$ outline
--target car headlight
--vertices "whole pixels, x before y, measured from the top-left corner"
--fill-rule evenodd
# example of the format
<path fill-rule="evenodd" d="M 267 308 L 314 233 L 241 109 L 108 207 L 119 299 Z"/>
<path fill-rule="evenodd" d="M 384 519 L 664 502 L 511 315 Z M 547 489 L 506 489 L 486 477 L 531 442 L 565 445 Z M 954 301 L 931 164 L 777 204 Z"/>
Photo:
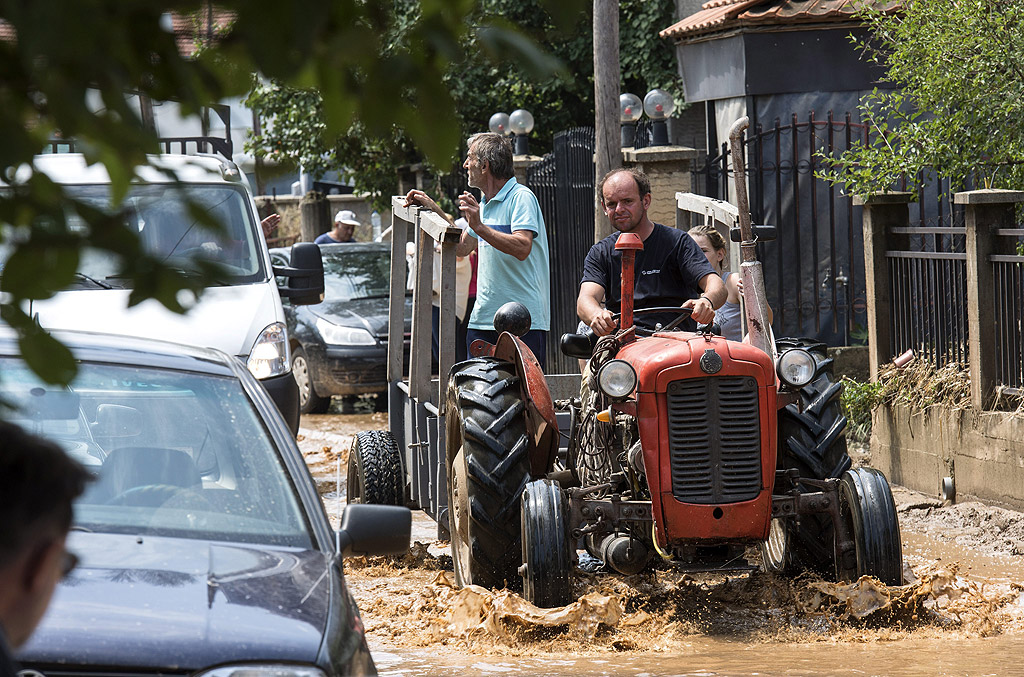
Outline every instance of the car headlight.
<path fill-rule="evenodd" d="M 283 323 L 272 323 L 263 330 L 253 346 L 246 363 L 247 369 L 258 379 L 264 379 L 285 374 L 289 371 L 289 357 L 286 327 Z"/>
<path fill-rule="evenodd" d="M 376 345 L 376 340 L 366 329 L 340 326 L 332 323 L 322 318 L 317 318 L 315 324 L 316 328 L 326 343 L 332 345 Z"/>
<path fill-rule="evenodd" d="M 262 664 L 260 665 L 230 665 L 217 667 L 203 672 L 196 673 L 196 677 L 327 677 L 321 669 L 314 666 L 291 665 L 285 664 Z"/>
<path fill-rule="evenodd" d="M 798 389 L 804 387 L 813 379 L 816 369 L 816 364 L 814 358 L 807 350 L 800 348 L 792 348 L 784 352 L 779 356 L 776 369 L 779 377 L 785 385 Z"/>
<path fill-rule="evenodd" d="M 637 374 L 630 364 L 622 360 L 611 360 L 604 365 L 598 373 L 598 385 L 601 391 L 609 397 L 617 399 L 625 398 L 635 389 L 637 382 Z"/>

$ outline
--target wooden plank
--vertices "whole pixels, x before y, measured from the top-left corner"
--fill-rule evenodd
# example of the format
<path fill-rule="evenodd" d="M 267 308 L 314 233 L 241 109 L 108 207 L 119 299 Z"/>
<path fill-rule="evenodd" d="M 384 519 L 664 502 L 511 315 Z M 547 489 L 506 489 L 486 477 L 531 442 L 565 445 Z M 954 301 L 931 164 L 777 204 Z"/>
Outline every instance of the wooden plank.
<path fill-rule="evenodd" d="M 439 381 L 436 401 L 440 407 L 444 401 L 447 378 L 456 356 L 456 256 L 455 252 L 458 240 L 451 239 L 443 242 L 441 246 L 440 297 L 439 320 Z"/>
<path fill-rule="evenodd" d="M 677 192 L 676 195 L 677 209 L 706 216 L 711 216 L 714 220 L 724 224 L 730 228 L 738 224 L 739 212 L 738 208 L 730 203 L 690 193 Z M 691 226 L 696 224 L 691 221 Z"/>
<path fill-rule="evenodd" d="M 415 271 L 410 366 L 410 396 L 416 400 L 428 401 L 431 396 L 428 386 L 431 374 L 432 350 L 432 321 L 431 312 L 433 252 L 434 241 L 419 224 L 419 215 L 417 215 L 416 232 Z"/>
<path fill-rule="evenodd" d="M 391 230 L 391 267 L 389 295 L 388 347 L 387 378 L 389 384 L 403 379 L 405 320 L 405 297 L 407 280 L 406 263 L 406 245 L 408 241 L 409 223 L 393 212 Z"/>

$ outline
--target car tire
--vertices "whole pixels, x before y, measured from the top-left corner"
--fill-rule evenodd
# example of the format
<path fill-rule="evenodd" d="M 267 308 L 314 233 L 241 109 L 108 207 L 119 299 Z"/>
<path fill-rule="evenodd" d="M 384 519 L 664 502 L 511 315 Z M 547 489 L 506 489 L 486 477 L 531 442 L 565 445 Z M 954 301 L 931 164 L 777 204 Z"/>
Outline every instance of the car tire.
<path fill-rule="evenodd" d="M 521 555 L 520 502 L 523 491 L 530 479 L 528 449 L 529 445 L 519 379 L 513 364 L 493 358 L 477 358 L 460 364 L 449 380 L 446 400 L 448 476 L 448 510 L 456 583 L 460 586 L 472 584 L 494 589 L 519 587 Z"/>
<path fill-rule="evenodd" d="M 778 469 L 796 469 L 801 477 L 821 480 L 841 477 L 851 466 L 844 432 L 848 421 L 841 411 L 840 400 L 843 384 L 834 380 L 832 362 L 827 353 L 827 345 L 810 339 L 782 338 L 775 343 L 779 352 L 792 348 L 802 348 L 810 352 L 816 362 L 815 373 L 810 383 L 799 391 L 799 403 L 791 403 L 779 411 L 778 428 Z M 786 520 L 789 531 L 786 538 L 788 558 L 776 563 L 820 572 L 825 575 L 833 575 L 836 569 L 832 520 L 827 514 L 803 515 L 799 520 Z M 796 490 L 809 492 L 817 490 L 797 483 Z M 775 493 L 782 494 L 794 487 L 776 487 Z"/>
<path fill-rule="evenodd" d="M 404 476 L 401 459 L 401 453 L 395 440 L 390 432 L 382 430 L 361 431 L 352 437 L 347 470 L 347 502 L 351 504 L 404 505 Z"/>
<path fill-rule="evenodd" d="M 299 392 L 300 414 L 321 414 L 327 412 L 330 404 L 330 397 L 323 397 L 317 394 L 313 385 L 309 362 L 302 348 L 295 347 L 292 354 L 292 370 Z"/>

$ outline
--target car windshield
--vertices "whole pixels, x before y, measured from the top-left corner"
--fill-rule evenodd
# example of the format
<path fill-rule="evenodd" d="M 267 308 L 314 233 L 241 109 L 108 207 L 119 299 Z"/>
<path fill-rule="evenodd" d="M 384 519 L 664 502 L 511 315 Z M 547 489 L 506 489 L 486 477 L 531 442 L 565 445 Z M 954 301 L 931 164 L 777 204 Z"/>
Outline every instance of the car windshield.
<path fill-rule="evenodd" d="M 386 297 L 389 292 L 390 268 L 390 252 L 386 250 L 372 251 L 361 250 L 357 251 L 324 251 L 322 255 L 325 278 L 325 299 L 352 299 Z"/>
<path fill-rule="evenodd" d="M 95 532 L 161 535 L 233 542 L 312 547 L 311 531 L 280 453 L 239 381 L 235 378 L 172 370 L 82 362 L 73 385 L 67 388 L 45 385 L 17 358 L 0 358 L 0 400 L 15 408 L 3 411 L 4 417 L 34 433 L 52 439 L 97 476 L 75 506 L 75 528 Z"/>
<path fill-rule="evenodd" d="M 143 249 L 165 262 L 188 271 L 194 269 L 193 260 L 203 259 L 219 263 L 223 274 L 220 279 L 223 285 L 246 284 L 262 280 L 265 274 L 263 262 L 255 236 L 257 229 L 249 210 L 245 191 L 239 186 L 224 184 L 145 184 L 133 186 L 118 215 L 129 229 L 138 233 Z M 75 288 L 89 289 L 124 288 L 131 283 L 121 275 L 122 263 L 119 257 L 107 251 L 86 248 L 82 251 Z M 66 193 L 96 209 L 109 210 L 109 187 L 105 184 L 64 186 Z M 69 209 L 67 215 L 69 230 L 85 232 L 87 226 L 78 214 Z M 0 269 L 9 254 L 9 246 L 0 246 Z"/>

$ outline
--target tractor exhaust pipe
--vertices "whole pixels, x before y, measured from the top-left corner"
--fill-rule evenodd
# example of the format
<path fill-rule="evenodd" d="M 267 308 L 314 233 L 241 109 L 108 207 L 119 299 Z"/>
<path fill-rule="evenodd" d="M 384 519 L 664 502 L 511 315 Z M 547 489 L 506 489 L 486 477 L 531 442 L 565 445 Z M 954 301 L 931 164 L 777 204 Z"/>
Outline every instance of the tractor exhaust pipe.
<path fill-rule="evenodd" d="M 620 297 L 621 301 L 620 312 L 620 329 L 627 329 L 633 325 L 635 265 L 636 251 L 644 250 L 643 242 L 639 236 L 634 233 L 621 233 L 616 240 L 615 249 L 622 252 Z"/>
<path fill-rule="evenodd" d="M 757 257 L 756 244 L 751 223 L 742 140 L 744 132 L 749 125 L 749 117 L 743 116 L 734 122 L 729 131 L 729 138 L 734 178 L 734 185 L 741 238 L 741 274 L 744 292 L 742 300 L 745 312 L 750 343 L 762 350 L 775 360 L 775 348 L 768 316 L 762 265 Z"/>

